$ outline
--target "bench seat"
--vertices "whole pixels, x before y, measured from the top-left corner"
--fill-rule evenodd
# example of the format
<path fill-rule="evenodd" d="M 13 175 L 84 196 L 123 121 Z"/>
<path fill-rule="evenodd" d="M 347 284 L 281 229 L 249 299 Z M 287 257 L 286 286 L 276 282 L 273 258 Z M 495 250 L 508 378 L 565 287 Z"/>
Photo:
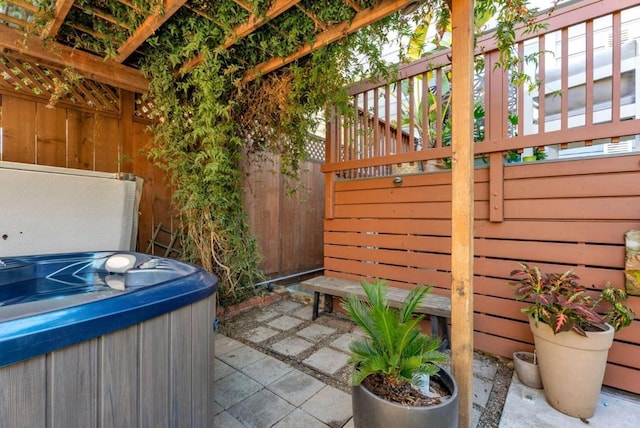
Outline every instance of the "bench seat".
<path fill-rule="evenodd" d="M 333 312 L 333 296 L 344 298 L 349 294 L 354 294 L 364 301 L 365 293 L 358 281 L 324 276 L 318 276 L 300 282 L 302 290 L 314 293 L 313 308 L 313 321 L 319 316 L 319 304 L 320 294 L 325 295 L 325 305 L 324 312 Z M 443 348 L 449 348 L 449 328 L 447 319 L 451 317 L 451 298 L 430 292 L 416 308 L 415 313 L 430 315 L 431 319 L 432 336 L 441 338 Z M 388 287 L 387 299 L 390 307 L 400 308 L 410 290 L 393 287 Z"/>

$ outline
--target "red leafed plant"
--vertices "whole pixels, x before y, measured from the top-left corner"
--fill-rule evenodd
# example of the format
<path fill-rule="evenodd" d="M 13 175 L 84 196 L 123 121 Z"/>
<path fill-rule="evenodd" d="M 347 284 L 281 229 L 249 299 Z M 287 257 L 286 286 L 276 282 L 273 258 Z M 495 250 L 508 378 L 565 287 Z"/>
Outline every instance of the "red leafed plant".
<path fill-rule="evenodd" d="M 611 324 L 616 331 L 630 324 L 634 318 L 633 310 L 619 302 L 626 300 L 627 296 L 624 290 L 615 288 L 608 284 L 598 297 L 594 298 L 588 294 L 586 289 L 578 283 L 578 276 L 571 270 L 561 273 L 542 273 L 538 267 L 520 263 L 520 268 L 510 272 L 516 280 L 509 283 L 515 287 L 516 300 L 527 301 L 530 305 L 522 309 L 522 312 L 532 316 L 536 323 L 541 321 L 549 325 L 555 333 L 572 330 L 581 335 L 585 336 L 587 331 L 606 331 L 606 323 Z M 601 308 L 609 310 L 603 314 L 596 311 L 602 302 L 608 302 Z"/>

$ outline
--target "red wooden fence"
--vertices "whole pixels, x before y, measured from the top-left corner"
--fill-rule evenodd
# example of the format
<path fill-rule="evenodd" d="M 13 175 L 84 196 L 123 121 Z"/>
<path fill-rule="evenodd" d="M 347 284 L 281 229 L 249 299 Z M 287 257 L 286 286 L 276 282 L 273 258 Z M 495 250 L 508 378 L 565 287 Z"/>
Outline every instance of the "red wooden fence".
<path fill-rule="evenodd" d="M 474 344 L 478 349 L 509 357 L 513 351 L 532 348 L 532 334 L 508 284 L 509 274 L 522 261 L 538 265 L 545 271 L 560 272 L 573 267 L 586 285 L 600 290 L 608 280 L 616 287 L 624 287 L 624 232 L 640 228 L 640 148 L 635 141 L 640 132 L 640 118 L 635 109 L 640 83 L 633 80 L 640 72 L 636 66 L 640 53 L 627 51 L 633 41 L 622 41 L 639 14 L 634 1 L 607 2 L 585 1 L 561 9 L 548 20 L 547 33 L 519 42 L 519 53 L 555 46 L 562 50 L 553 64 L 547 55 L 531 73 L 534 78 L 546 78 L 534 92 L 510 84 L 506 73 L 494 67 L 498 54 L 488 38 L 481 41 L 485 49 L 485 72 L 478 76 L 478 104 L 486 112 L 477 125 L 475 191 Z M 352 87 L 354 108 L 384 123 L 400 123 L 413 141 L 397 146 L 386 133 L 361 128 L 367 121 L 336 117 L 327 132 L 326 196 L 324 250 L 326 275 L 348 278 L 384 278 L 394 286 L 411 287 L 415 284 L 434 284 L 436 293 L 450 294 L 451 268 L 451 172 L 445 168 L 452 150 L 447 145 L 447 102 L 446 91 L 448 51 L 402 68 L 398 83 L 382 84 L 367 82 Z M 636 319 L 631 326 L 616 334 L 605 378 L 605 384 L 640 394 L 640 319 Z M 547 161 L 507 163 L 506 155 L 529 154 L 534 147 L 545 147 Z M 424 173 L 401 175 L 390 166 L 411 161 Z M 608 31 L 612 46 L 595 49 L 593 43 Z M 628 302 L 640 317 L 640 296 L 632 296 Z M 582 53 L 568 55 L 570 41 Z M 565 94 L 557 100 L 556 89 Z M 518 123 L 508 119 L 517 115 Z"/>

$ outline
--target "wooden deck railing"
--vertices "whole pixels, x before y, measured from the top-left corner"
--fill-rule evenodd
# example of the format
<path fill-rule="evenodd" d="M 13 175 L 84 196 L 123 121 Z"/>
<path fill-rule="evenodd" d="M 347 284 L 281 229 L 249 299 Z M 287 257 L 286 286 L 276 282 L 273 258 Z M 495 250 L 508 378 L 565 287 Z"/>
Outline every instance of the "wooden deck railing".
<path fill-rule="evenodd" d="M 526 82 L 516 87 L 510 81 L 509 74 L 497 66 L 499 54 L 491 37 L 487 36 L 478 41 L 479 51 L 483 52 L 484 71 L 477 75 L 476 108 L 483 112 L 477 119 L 476 155 L 487 160 L 492 153 L 499 154 L 498 161 L 510 151 L 521 153 L 535 147 L 547 147 L 547 158 L 556 158 L 562 151 L 579 144 L 588 147 L 604 140 L 615 143 L 640 133 L 640 71 L 640 40 L 622 41 L 630 30 L 622 28 L 623 18 L 638 1 L 625 0 L 614 2 L 587 0 L 558 10 L 545 21 L 547 28 L 538 35 L 518 38 L 517 49 L 521 58 L 540 51 L 536 67 L 532 63 L 521 65 L 518 71 L 527 73 L 533 81 L 540 80 L 540 87 L 529 91 Z M 404 163 L 418 163 L 420 171 L 438 169 L 431 166 L 448 166 L 441 161 L 451 156 L 450 139 L 451 125 L 449 100 L 451 51 L 445 50 L 401 68 L 397 81 L 389 83 L 365 82 L 354 85 L 350 88 L 355 113 L 351 118 L 335 115 L 327 130 L 327 162 L 322 171 L 338 173 L 341 178 L 358 178 L 391 174 L 393 169 L 381 167 Z M 594 42 L 607 33 L 611 46 L 594 53 Z M 580 53 L 567 55 L 570 47 Z M 611 30 L 601 29 L 606 24 Z"/>

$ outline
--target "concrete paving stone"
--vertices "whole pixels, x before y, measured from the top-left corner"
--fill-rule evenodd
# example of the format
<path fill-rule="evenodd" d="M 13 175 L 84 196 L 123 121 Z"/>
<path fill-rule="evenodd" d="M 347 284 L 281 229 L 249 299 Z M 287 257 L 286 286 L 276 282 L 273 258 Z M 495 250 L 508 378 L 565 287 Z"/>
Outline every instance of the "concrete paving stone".
<path fill-rule="evenodd" d="M 351 332 L 355 335 L 360 337 L 364 337 L 369 336 L 358 326 L 354 326 Z"/>
<path fill-rule="evenodd" d="M 244 338 L 254 343 L 258 343 L 266 340 L 278 334 L 279 331 L 269 328 L 260 326 L 250 330 L 243 334 Z"/>
<path fill-rule="evenodd" d="M 268 389 L 295 406 L 300 406 L 325 386 L 321 381 L 298 370 L 294 369 L 267 387 Z"/>
<path fill-rule="evenodd" d="M 354 428 L 354 422 L 352 417 L 342 428 Z"/>
<path fill-rule="evenodd" d="M 236 371 L 235 369 L 217 358 L 214 358 L 214 381 L 222 378 Z"/>
<path fill-rule="evenodd" d="M 489 360 L 474 358 L 473 365 L 473 371 L 475 376 L 491 380 L 493 380 L 496 374 L 498 369 L 497 364 Z"/>
<path fill-rule="evenodd" d="M 322 372 L 329 374 L 333 374 L 347 365 L 347 362 L 350 356 L 345 353 L 328 348 L 321 348 L 302 362 Z"/>
<path fill-rule="evenodd" d="M 214 417 L 214 422 L 213 426 L 217 428 L 246 428 L 245 426 L 230 414 L 227 412 L 222 412 Z"/>
<path fill-rule="evenodd" d="M 212 405 L 214 415 L 218 415 L 220 413 L 224 411 L 224 410 L 219 404 L 214 401 L 213 401 L 211 405 Z"/>
<path fill-rule="evenodd" d="M 239 372 L 236 372 L 214 383 L 214 401 L 224 409 L 227 409 L 248 397 L 263 388 L 261 384 L 253 380 L 243 373 Z"/>
<path fill-rule="evenodd" d="M 472 410 L 472 422 L 471 426 L 475 428 L 478 427 L 478 424 L 482 414 L 482 411 L 474 407 Z"/>
<path fill-rule="evenodd" d="M 361 336 L 356 335 L 352 333 L 345 333 L 335 340 L 329 345 L 344 352 L 351 353 L 349 347 L 352 341 L 360 338 Z"/>
<path fill-rule="evenodd" d="M 241 371 L 250 377 L 263 385 L 269 385 L 284 375 L 293 370 L 293 368 L 285 363 L 270 356 L 266 356 L 266 357 L 256 362 L 244 367 Z"/>
<path fill-rule="evenodd" d="M 309 428 L 327 428 L 327 425 L 300 409 L 296 409 L 275 425 L 274 424 L 273 428 L 302 428 L 300 427 Z"/>
<path fill-rule="evenodd" d="M 474 377 L 473 382 L 473 396 L 474 394 L 473 402 L 483 408 L 485 408 L 487 404 L 491 391 L 493 387 L 493 383 L 490 381 L 476 377 Z"/>
<path fill-rule="evenodd" d="M 277 329 L 286 331 L 296 327 L 305 321 L 287 315 L 283 315 L 271 321 L 266 325 L 270 325 L 269 326 Z"/>
<path fill-rule="evenodd" d="M 514 373 L 510 385 L 499 425 L 499 428 L 583 428 L 589 426 L 597 428 L 603 427 L 628 428 L 636 428 L 640 426 L 640 402 L 636 395 L 620 394 L 609 388 L 603 388 L 599 397 L 594 414 L 588 421 L 588 425 L 577 418 L 566 415 L 556 410 L 549 405 L 542 389 L 534 389 L 523 385 Z"/>
<path fill-rule="evenodd" d="M 215 334 L 214 342 L 215 354 L 216 356 L 224 354 L 244 345 L 242 343 L 234 339 L 232 339 L 220 333 Z"/>
<path fill-rule="evenodd" d="M 305 305 L 304 307 L 292 313 L 292 315 L 302 319 L 305 320 L 312 320 L 313 311 L 313 307 L 310 305 Z"/>
<path fill-rule="evenodd" d="M 315 342 L 319 341 L 336 332 L 336 329 L 328 327 L 318 324 L 313 324 L 297 332 L 297 335 L 305 338 L 311 341 Z"/>
<path fill-rule="evenodd" d="M 270 349 L 284 355 L 291 356 L 295 356 L 303 352 L 314 344 L 300 338 L 294 337 L 288 337 L 284 339 L 271 345 Z"/>
<path fill-rule="evenodd" d="M 294 311 L 302 307 L 301 303 L 291 300 L 283 300 L 276 303 L 269 308 L 273 310 L 282 313 L 289 313 Z"/>
<path fill-rule="evenodd" d="M 342 427 L 348 419 L 352 417 L 352 401 L 350 395 L 331 386 L 326 386 L 303 404 L 300 408 L 330 426 L 335 427 Z"/>
<path fill-rule="evenodd" d="M 236 369 L 240 369 L 261 359 L 264 357 L 264 354 L 246 345 L 242 345 L 242 346 L 234 349 L 224 354 L 216 356 L 221 360 Z"/>
<path fill-rule="evenodd" d="M 256 316 L 255 320 L 261 323 L 268 321 L 278 316 L 280 316 L 280 313 L 270 308 L 266 309 L 262 309 L 260 314 L 256 315 Z"/>
<path fill-rule="evenodd" d="M 269 428 L 295 410 L 295 407 L 272 392 L 266 389 L 262 389 L 236 405 L 235 405 L 227 411 L 248 428 Z"/>

